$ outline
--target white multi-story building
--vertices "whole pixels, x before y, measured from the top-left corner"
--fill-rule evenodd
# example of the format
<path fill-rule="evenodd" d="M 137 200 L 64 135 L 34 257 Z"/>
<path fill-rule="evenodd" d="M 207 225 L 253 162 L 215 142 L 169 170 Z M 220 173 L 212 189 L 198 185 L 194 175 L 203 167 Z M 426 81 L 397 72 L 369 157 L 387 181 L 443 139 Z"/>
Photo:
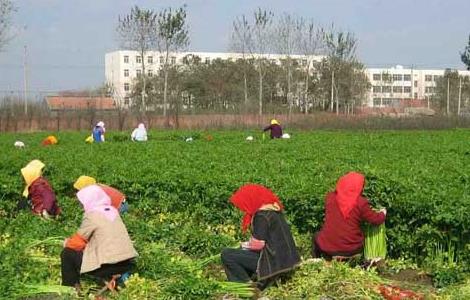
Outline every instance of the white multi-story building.
<path fill-rule="evenodd" d="M 434 95 L 436 86 L 436 81 L 444 75 L 445 70 L 432 69 L 424 70 L 404 68 L 400 66 L 389 68 L 370 68 L 365 70 L 371 84 L 371 88 L 368 94 L 367 106 L 372 107 L 389 107 L 398 106 L 404 100 L 428 100 Z M 460 76 L 470 76 L 470 71 L 458 71 Z"/>
<path fill-rule="evenodd" d="M 142 74 L 142 56 L 136 51 L 116 51 L 105 54 L 105 70 L 106 82 L 113 87 L 113 99 L 126 106 L 130 104 L 130 95 L 132 88 L 133 80 L 138 76 Z M 198 57 L 201 63 L 209 64 L 214 60 L 218 59 L 235 61 L 244 57 L 241 53 L 225 53 L 203 52 L 181 52 L 181 53 L 170 54 L 169 63 L 173 65 L 178 64 L 184 64 L 188 60 Z M 145 71 L 150 76 L 157 73 L 163 66 L 165 59 L 163 53 L 151 51 L 146 53 L 146 57 L 144 57 Z M 291 58 L 297 61 L 300 66 L 306 67 L 309 61 L 305 55 L 292 55 Z M 286 59 L 286 55 L 268 54 L 263 57 L 265 57 L 275 63 L 280 64 L 281 60 Z M 311 66 L 313 66 L 312 61 L 319 61 L 324 57 L 320 56 L 315 56 L 310 61 Z M 245 54 L 246 58 L 253 57 L 249 54 Z"/>
<path fill-rule="evenodd" d="M 391 107 L 398 106 L 404 100 L 427 100 L 435 93 L 436 80 L 444 75 L 445 70 L 424 70 L 405 68 L 400 66 L 389 68 L 366 68 L 366 74 L 371 84 L 371 88 L 364 104 L 370 107 Z M 130 95 L 134 79 L 142 73 L 142 60 L 145 59 L 145 72 L 149 75 L 155 74 L 163 67 L 165 57 L 162 53 L 152 51 L 147 53 L 144 58 L 136 51 L 116 51 L 105 54 L 105 70 L 106 82 L 113 87 L 113 99 L 127 107 L 130 103 Z M 187 52 L 171 54 L 168 62 L 173 65 L 178 64 L 183 64 L 188 60 L 198 57 L 201 63 L 209 64 L 216 59 L 229 60 L 237 60 L 244 57 L 241 53 L 188 52 Z M 310 67 L 313 68 L 313 61 L 320 61 L 324 56 L 316 56 L 309 60 L 303 55 L 291 55 L 292 59 L 296 60 L 299 66 L 306 67 L 310 60 Z M 263 56 L 275 63 L 280 64 L 282 60 L 286 59 L 286 55 L 268 54 Z M 470 71 L 458 71 L 461 76 L 470 76 Z M 246 54 L 247 59 L 252 55 Z"/>

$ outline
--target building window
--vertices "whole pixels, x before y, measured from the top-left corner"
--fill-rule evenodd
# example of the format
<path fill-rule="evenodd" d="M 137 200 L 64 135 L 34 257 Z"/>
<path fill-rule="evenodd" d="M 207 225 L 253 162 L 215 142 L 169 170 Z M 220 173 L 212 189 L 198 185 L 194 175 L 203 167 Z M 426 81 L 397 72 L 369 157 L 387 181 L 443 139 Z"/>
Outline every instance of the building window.
<path fill-rule="evenodd" d="M 129 91 L 130 90 L 130 86 L 129 83 L 124 83 L 124 91 Z"/>
<path fill-rule="evenodd" d="M 160 63 L 162 66 L 165 62 L 165 60 L 163 56 L 160 56 Z"/>
<path fill-rule="evenodd" d="M 392 88 L 390 87 L 392 86 L 382 86 L 382 92 L 385 93 L 391 93 Z"/>
<path fill-rule="evenodd" d="M 207 57 L 205 59 L 205 64 L 210 64 L 210 59 L 211 58 Z"/>
<path fill-rule="evenodd" d="M 142 63 L 142 57 L 140 56 L 136 56 L 136 63 Z"/>
<path fill-rule="evenodd" d="M 435 80 L 433 81 L 437 81 L 443 77 L 440 75 L 434 75 L 433 79 Z"/>
<path fill-rule="evenodd" d="M 373 80 L 376 81 L 380 81 L 381 79 L 381 74 L 373 74 Z"/>
<path fill-rule="evenodd" d="M 406 74 L 403 76 L 404 80 L 405 81 L 411 81 L 411 75 L 407 74 Z"/>
<path fill-rule="evenodd" d="M 124 71 L 124 77 L 129 77 L 129 71 L 130 70 L 126 69 Z"/>
<path fill-rule="evenodd" d="M 393 81 L 402 81 L 403 79 L 403 75 L 401 74 L 393 74 Z"/>
<path fill-rule="evenodd" d="M 307 61 L 308 60 L 304 59 L 302 61 L 302 66 L 307 66 Z"/>
<path fill-rule="evenodd" d="M 129 56 L 125 55 L 127 56 L 124 56 L 124 63 L 129 63 Z"/>
<path fill-rule="evenodd" d="M 390 98 L 385 98 L 384 100 L 383 98 L 382 105 L 385 106 L 391 106 L 392 104 L 392 99 Z"/>
<path fill-rule="evenodd" d="M 381 105 L 381 99 L 379 98 L 374 98 L 373 101 L 373 106 L 376 107 L 380 107 Z"/>
<path fill-rule="evenodd" d="M 136 76 L 139 77 L 142 75 L 142 70 L 138 69 L 136 71 Z"/>
<path fill-rule="evenodd" d="M 393 93 L 403 93 L 403 87 L 399 86 L 394 86 L 393 89 Z"/>
<path fill-rule="evenodd" d="M 433 87 L 425 87 L 425 93 L 434 93 L 435 92 L 435 88 Z"/>
<path fill-rule="evenodd" d="M 130 98 L 129 97 L 125 97 L 124 100 L 124 105 L 128 106 L 130 101 Z"/>
<path fill-rule="evenodd" d="M 418 93 L 415 92 L 414 95 L 414 99 L 418 99 Z"/>
<path fill-rule="evenodd" d="M 409 86 L 405 86 L 404 89 L 404 93 L 411 93 L 411 87 Z"/>
<path fill-rule="evenodd" d="M 418 82 L 416 79 L 414 82 L 414 87 L 418 87 Z"/>
<path fill-rule="evenodd" d="M 429 82 L 433 80 L 433 76 L 431 75 L 425 75 L 425 81 Z"/>
<path fill-rule="evenodd" d="M 148 59 L 147 60 L 149 64 L 153 64 L 153 56 L 148 56 Z"/>
<path fill-rule="evenodd" d="M 382 76 L 382 81 L 386 82 L 391 81 L 392 77 L 391 74 L 387 73 L 383 73 Z"/>
<path fill-rule="evenodd" d="M 373 92 L 376 93 L 381 93 L 382 89 L 381 90 L 381 86 L 373 86 Z"/>
<path fill-rule="evenodd" d="M 174 65 L 176 64 L 176 57 L 171 57 L 171 64 Z"/>
<path fill-rule="evenodd" d="M 147 74 L 148 74 L 149 77 L 152 77 L 153 75 L 153 71 L 150 69 L 149 69 Z"/>

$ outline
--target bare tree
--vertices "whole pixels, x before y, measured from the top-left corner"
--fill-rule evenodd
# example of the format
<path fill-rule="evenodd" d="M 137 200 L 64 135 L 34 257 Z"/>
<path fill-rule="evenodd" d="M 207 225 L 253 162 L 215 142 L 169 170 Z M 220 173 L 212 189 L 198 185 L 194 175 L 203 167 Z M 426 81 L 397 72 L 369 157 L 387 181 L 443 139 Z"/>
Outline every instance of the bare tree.
<path fill-rule="evenodd" d="M 10 29 L 12 24 L 11 20 L 11 16 L 14 11 L 16 11 L 16 9 L 13 4 L 12 1 L 8 0 L 0 0 L 0 51 L 5 47 L 7 43 L 11 40 L 12 36 L 10 32 Z"/>
<path fill-rule="evenodd" d="M 237 17 L 233 23 L 232 36 L 231 43 L 231 47 L 234 51 L 242 54 L 242 65 L 244 85 L 244 100 L 245 108 L 248 104 L 248 94 L 247 71 L 247 54 L 249 50 L 252 46 L 252 28 L 244 14 L 240 17 Z"/>
<path fill-rule="evenodd" d="M 291 115 L 293 106 L 292 83 L 293 61 L 292 56 L 298 52 L 299 44 L 298 36 L 299 36 L 298 32 L 300 29 L 300 19 L 296 19 L 294 16 L 287 14 L 283 14 L 279 19 L 275 29 L 275 39 L 276 47 L 279 53 L 285 56 L 283 65 L 286 69 L 287 95 L 287 99 L 289 110 L 289 116 Z"/>
<path fill-rule="evenodd" d="M 338 91 L 336 94 L 336 99 L 334 96 L 334 91 L 338 89 L 335 85 L 335 74 L 339 75 L 339 70 L 338 70 L 343 62 L 352 62 L 355 58 L 355 52 L 357 44 L 357 40 L 353 33 L 349 32 L 339 31 L 335 29 L 333 24 L 330 29 L 324 32 L 324 37 L 326 48 L 332 69 L 331 76 L 331 95 L 330 110 L 333 111 L 334 102 L 336 102 L 336 114 L 339 114 L 339 110 Z"/>
<path fill-rule="evenodd" d="M 116 29 L 121 40 L 121 45 L 131 50 L 138 51 L 140 55 L 140 61 L 142 69 L 142 78 L 144 87 L 142 90 L 142 110 L 146 111 L 147 109 L 145 98 L 145 83 L 146 85 L 145 59 L 146 53 L 154 48 L 157 40 L 156 36 L 157 18 L 156 14 L 151 10 L 142 9 L 137 6 L 134 6 L 128 15 L 123 16 L 119 16 L 117 29 Z"/>
<path fill-rule="evenodd" d="M 315 25 L 314 21 L 309 21 L 303 19 L 302 18 L 298 24 L 299 28 L 297 31 L 298 35 L 297 39 L 299 43 L 299 52 L 305 56 L 304 72 L 305 72 L 304 98 L 305 112 L 307 115 L 309 104 L 309 86 L 311 73 L 315 60 L 315 56 L 319 55 L 324 49 L 324 29 Z"/>
<path fill-rule="evenodd" d="M 259 7 L 254 14 L 253 35 L 253 39 L 249 49 L 252 57 L 255 63 L 258 74 L 259 84 L 259 115 L 261 116 L 263 112 L 263 80 L 266 73 L 266 67 L 269 63 L 268 59 L 268 55 L 272 47 L 272 27 L 274 14 L 270 11 L 263 10 Z"/>
<path fill-rule="evenodd" d="M 164 59 L 163 70 L 164 80 L 163 103 L 163 115 L 167 117 L 168 93 L 168 78 L 170 66 L 170 53 L 174 54 L 189 46 L 189 33 L 186 21 L 187 14 L 185 5 L 173 11 L 172 8 L 163 9 L 158 15 L 157 20 L 158 27 L 156 27 L 157 39 L 157 46 L 160 53 L 164 53 Z"/>

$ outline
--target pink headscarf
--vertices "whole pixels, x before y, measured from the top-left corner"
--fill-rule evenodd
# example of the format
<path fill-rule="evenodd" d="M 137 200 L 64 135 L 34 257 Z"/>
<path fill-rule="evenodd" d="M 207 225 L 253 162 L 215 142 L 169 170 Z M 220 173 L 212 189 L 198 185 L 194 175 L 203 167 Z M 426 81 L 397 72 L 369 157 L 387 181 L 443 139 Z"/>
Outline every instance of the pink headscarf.
<path fill-rule="evenodd" d="M 91 185 L 82 189 L 77 193 L 77 197 L 83 206 L 85 213 L 92 212 L 99 212 L 109 220 L 113 222 L 119 214 L 117 210 L 111 205 L 111 198 L 104 192 L 102 188 L 97 185 Z"/>

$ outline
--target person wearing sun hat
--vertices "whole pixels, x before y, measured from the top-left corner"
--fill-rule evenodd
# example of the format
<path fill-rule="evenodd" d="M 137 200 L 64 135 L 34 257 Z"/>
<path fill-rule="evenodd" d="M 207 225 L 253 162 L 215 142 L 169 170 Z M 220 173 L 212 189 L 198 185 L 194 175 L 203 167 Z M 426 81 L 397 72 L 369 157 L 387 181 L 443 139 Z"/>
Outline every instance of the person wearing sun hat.
<path fill-rule="evenodd" d="M 277 138 L 281 138 L 283 134 L 281 125 L 280 124 L 276 119 L 272 119 L 271 122 L 271 124 L 263 129 L 264 132 L 270 130 L 270 135 L 272 139 Z"/>
<path fill-rule="evenodd" d="M 56 216 L 61 212 L 61 208 L 57 205 L 56 196 L 50 184 L 42 175 L 45 164 L 39 160 L 33 160 L 26 165 L 25 167 L 21 169 L 21 173 L 25 181 L 26 185 L 22 195 L 31 200 L 31 209 L 34 214 L 41 215 L 45 217 Z"/>
<path fill-rule="evenodd" d="M 128 204 L 126 198 L 124 194 L 118 190 L 105 184 L 97 183 L 96 179 L 90 176 L 82 175 L 77 179 L 73 185 L 76 190 L 80 190 L 88 186 L 97 184 L 96 185 L 103 189 L 103 190 L 111 199 L 111 205 L 117 209 L 121 214 L 128 211 Z"/>
<path fill-rule="evenodd" d="M 134 265 L 133 259 L 137 257 L 138 255 L 129 236 L 127 229 L 115 207 L 112 206 L 110 197 L 97 185 L 88 185 L 78 191 L 76 195 L 84 210 L 84 214 L 81 226 L 76 233 L 64 241 L 64 248 L 61 254 L 61 263 L 62 285 L 75 287 L 79 292 L 80 288 L 80 278 L 84 273 L 100 279 L 110 280 L 114 280 L 114 275 L 120 275 L 129 274 Z"/>

